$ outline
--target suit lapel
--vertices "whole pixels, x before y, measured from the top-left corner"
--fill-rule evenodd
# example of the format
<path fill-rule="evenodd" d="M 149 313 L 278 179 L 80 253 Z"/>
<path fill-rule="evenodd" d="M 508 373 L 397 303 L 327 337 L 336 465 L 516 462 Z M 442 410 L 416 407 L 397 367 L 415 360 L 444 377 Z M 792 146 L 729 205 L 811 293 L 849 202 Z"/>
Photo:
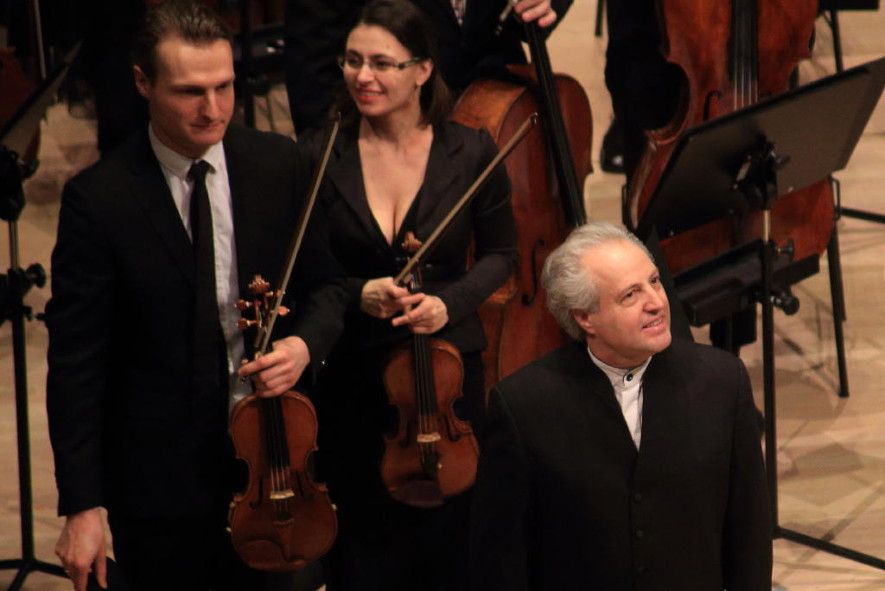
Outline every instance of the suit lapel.
<path fill-rule="evenodd" d="M 587 420 L 587 428 L 589 432 L 603 428 L 599 423 L 600 413 L 608 419 L 607 423 L 617 432 L 616 439 L 613 443 L 630 457 L 635 458 L 637 451 L 623 415 L 623 412 L 615 397 L 614 390 L 606 374 L 593 363 L 583 344 L 578 344 L 572 351 L 572 358 L 568 365 L 574 368 L 571 378 L 573 383 L 571 391 L 580 392 L 585 401 L 579 406 L 584 409 Z"/>
<path fill-rule="evenodd" d="M 379 241 L 387 246 L 370 210 L 366 197 L 357 141 L 354 136 L 345 136 L 345 139 L 338 141 L 335 149 L 339 156 L 327 166 L 326 177 L 337 187 L 337 192 L 352 210 L 366 233 L 372 240 Z"/>
<path fill-rule="evenodd" d="M 685 456 L 679 451 L 689 444 L 691 432 L 689 420 L 690 414 L 687 404 L 689 384 L 685 383 L 684 376 L 678 371 L 679 365 L 675 360 L 675 354 L 672 346 L 654 356 L 643 378 L 642 435 L 640 453 L 640 467 L 645 464 L 661 466 L 666 464 L 672 467 Z"/>
<path fill-rule="evenodd" d="M 463 172 L 461 167 L 453 166 L 457 159 L 457 155 L 463 148 L 462 142 L 453 134 L 446 133 L 444 125 L 434 129 L 434 137 L 429 155 L 423 184 L 419 190 L 416 223 L 421 240 L 425 239 L 451 210 L 462 195 L 454 192 L 453 187 L 468 186 L 468 183 L 462 181 Z M 475 179 L 469 179 L 470 183 Z"/>
<path fill-rule="evenodd" d="M 261 240 L 262 225 L 260 208 L 255 207 L 260 196 L 256 194 L 255 183 L 251 182 L 246 171 L 256 169 L 249 164 L 250 154 L 248 147 L 244 146 L 237 129 L 232 124 L 224 140 L 225 163 L 228 173 L 236 250 L 235 255 L 240 294 L 248 294 L 248 285 L 254 274 L 264 267 L 261 260 L 256 260 L 258 250 L 252 247 Z M 272 282 L 276 281 L 276 277 L 265 277 L 265 279 Z"/>
<path fill-rule="evenodd" d="M 133 175 L 132 194 L 158 235 L 170 256 L 189 283 L 193 284 L 195 272 L 192 244 L 188 235 L 157 160 L 152 150 L 145 129 L 142 140 L 138 144 L 131 163 Z"/>

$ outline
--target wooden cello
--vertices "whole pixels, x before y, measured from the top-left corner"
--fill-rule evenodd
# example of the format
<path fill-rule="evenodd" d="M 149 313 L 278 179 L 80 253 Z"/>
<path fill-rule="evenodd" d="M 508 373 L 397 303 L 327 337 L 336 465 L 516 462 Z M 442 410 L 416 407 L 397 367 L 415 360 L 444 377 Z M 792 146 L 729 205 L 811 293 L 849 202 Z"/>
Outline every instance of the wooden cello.
<path fill-rule="evenodd" d="M 535 22 L 525 25 L 535 73 L 526 66 L 510 66 L 511 80 L 486 79 L 475 82 L 464 91 L 455 108 L 454 119 L 465 125 L 485 128 L 499 145 L 507 141 L 527 113 L 540 112 L 543 132 L 532 132 L 506 163 L 512 187 L 511 198 L 518 234 L 519 260 L 515 276 L 481 306 L 480 314 L 489 344 L 483 355 L 487 388 L 524 365 L 563 344 L 567 338 L 546 310 L 544 294 L 540 284 L 540 271 L 547 254 L 560 244 L 570 231 L 586 221 L 583 199 L 583 180 L 591 171 L 592 124 L 589 101 L 580 84 L 571 77 L 553 74 L 540 28 Z"/>
<path fill-rule="evenodd" d="M 650 132 L 648 146 L 638 166 L 628 191 L 630 222 L 636 226 L 657 186 L 677 140 L 685 129 L 717 116 L 748 106 L 767 96 L 783 92 L 799 60 L 808 57 L 818 2 L 814 0 L 734 0 L 730 2 L 709 2 L 705 0 L 664 0 L 658 3 L 665 59 L 681 67 L 686 77 L 686 85 L 676 117 L 663 128 Z M 772 210 L 772 239 L 779 243 L 792 239 L 795 260 L 820 255 L 828 244 L 834 223 L 833 193 L 829 181 L 823 180 L 806 188 L 795 191 L 776 200 Z M 761 215 L 756 212 L 722 218 L 661 240 L 661 246 L 671 271 L 675 273 L 712 259 L 728 250 L 761 236 Z"/>

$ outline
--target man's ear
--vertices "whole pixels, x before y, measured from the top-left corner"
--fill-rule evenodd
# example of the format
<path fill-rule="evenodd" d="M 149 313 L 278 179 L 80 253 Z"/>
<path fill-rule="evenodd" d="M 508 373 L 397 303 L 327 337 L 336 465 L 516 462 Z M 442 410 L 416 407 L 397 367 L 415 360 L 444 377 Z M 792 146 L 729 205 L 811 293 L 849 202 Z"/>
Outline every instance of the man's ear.
<path fill-rule="evenodd" d="M 591 336 L 595 335 L 595 315 L 585 311 L 571 310 L 571 313 L 574 319 L 579 326 L 586 334 Z"/>
<path fill-rule="evenodd" d="M 133 65 L 133 71 L 134 79 L 136 87 L 140 95 L 146 99 L 149 98 L 151 83 L 147 76 L 138 65 Z"/>

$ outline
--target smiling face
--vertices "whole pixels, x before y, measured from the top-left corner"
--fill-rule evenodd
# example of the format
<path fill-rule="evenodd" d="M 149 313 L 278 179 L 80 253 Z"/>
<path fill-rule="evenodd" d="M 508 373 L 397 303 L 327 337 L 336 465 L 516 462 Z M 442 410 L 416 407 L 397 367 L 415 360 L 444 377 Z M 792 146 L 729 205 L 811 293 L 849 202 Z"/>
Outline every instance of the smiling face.
<path fill-rule="evenodd" d="M 380 26 L 361 24 L 353 29 L 347 39 L 345 56 L 349 62 L 362 64 L 357 68 L 345 63 L 343 71 L 345 82 L 349 93 L 363 117 L 385 117 L 402 113 L 421 116 L 420 94 L 421 86 L 429 79 L 433 66 L 429 60 L 423 60 L 401 69 L 390 67 L 383 69 L 369 67 L 373 64 L 386 64 L 391 65 L 406 62 L 414 57 L 391 33 Z"/>
<path fill-rule="evenodd" d="M 152 129 L 162 143 L 180 154 L 190 158 L 200 158 L 209 147 L 222 140 L 234 110 L 234 72 L 231 45 L 227 40 L 218 40 L 203 44 L 191 44 L 177 36 L 161 40 L 156 47 L 156 77 L 151 81 L 137 65 L 134 69 L 137 89 L 148 101 Z"/>
<path fill-rule="evenodd" d="M 613 367 L 632 368 L 642 364 L 653 354 L 664 350 L 671 343 L 669 305 L 657 268 L 640 247 L 624 240 L 612 240 L 588 249 L 581 260 L 585 272 L 596 281 L 598 292 L 598 306 L 595 312 L 573 311 L 573 316 L 585 333 L 588 347 L 597 358 Z"/>

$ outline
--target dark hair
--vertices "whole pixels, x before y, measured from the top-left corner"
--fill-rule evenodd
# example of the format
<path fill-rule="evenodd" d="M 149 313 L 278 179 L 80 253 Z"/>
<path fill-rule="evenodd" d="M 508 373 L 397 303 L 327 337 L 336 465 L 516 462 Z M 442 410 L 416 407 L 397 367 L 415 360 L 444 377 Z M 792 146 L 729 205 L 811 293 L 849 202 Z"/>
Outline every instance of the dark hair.
<path fill-rule="evenodd" d="M 420 90 L 420 105 L 425 122 L 435 126 L 444 122 L 450 115 L 453 103 L 451 93 L 443 78 L 438 66 L 439 62 L 435 34 L 423 12 L 408 0 L 371 0 L 360 12 L 353 28 L 362 25 L 378 26 L 391 34 L 415 57 L 427 58 L 435 65 L 430 77 Z M 338 101 L 338 107 L 341 111 L 344 126 L 353 125 L 360 119 L 355 103 L 344 89 Z"/>
<path fill-rule="evenodd" d="M 156 47 L 163 40 L 170 37 L 178 37 L 190 43 L 199 45 L 208 44 L 218 40 L 232 41 L 232 34 L 228 27 L 214 11 L 201 2 L 190 0 L 167 0 L 161 4 L 154 6 L 147 10 L 134 37 L 131 55 L 133 64 L 138 66 L 150 81 L 154 81 L 156 73 Z"/>

